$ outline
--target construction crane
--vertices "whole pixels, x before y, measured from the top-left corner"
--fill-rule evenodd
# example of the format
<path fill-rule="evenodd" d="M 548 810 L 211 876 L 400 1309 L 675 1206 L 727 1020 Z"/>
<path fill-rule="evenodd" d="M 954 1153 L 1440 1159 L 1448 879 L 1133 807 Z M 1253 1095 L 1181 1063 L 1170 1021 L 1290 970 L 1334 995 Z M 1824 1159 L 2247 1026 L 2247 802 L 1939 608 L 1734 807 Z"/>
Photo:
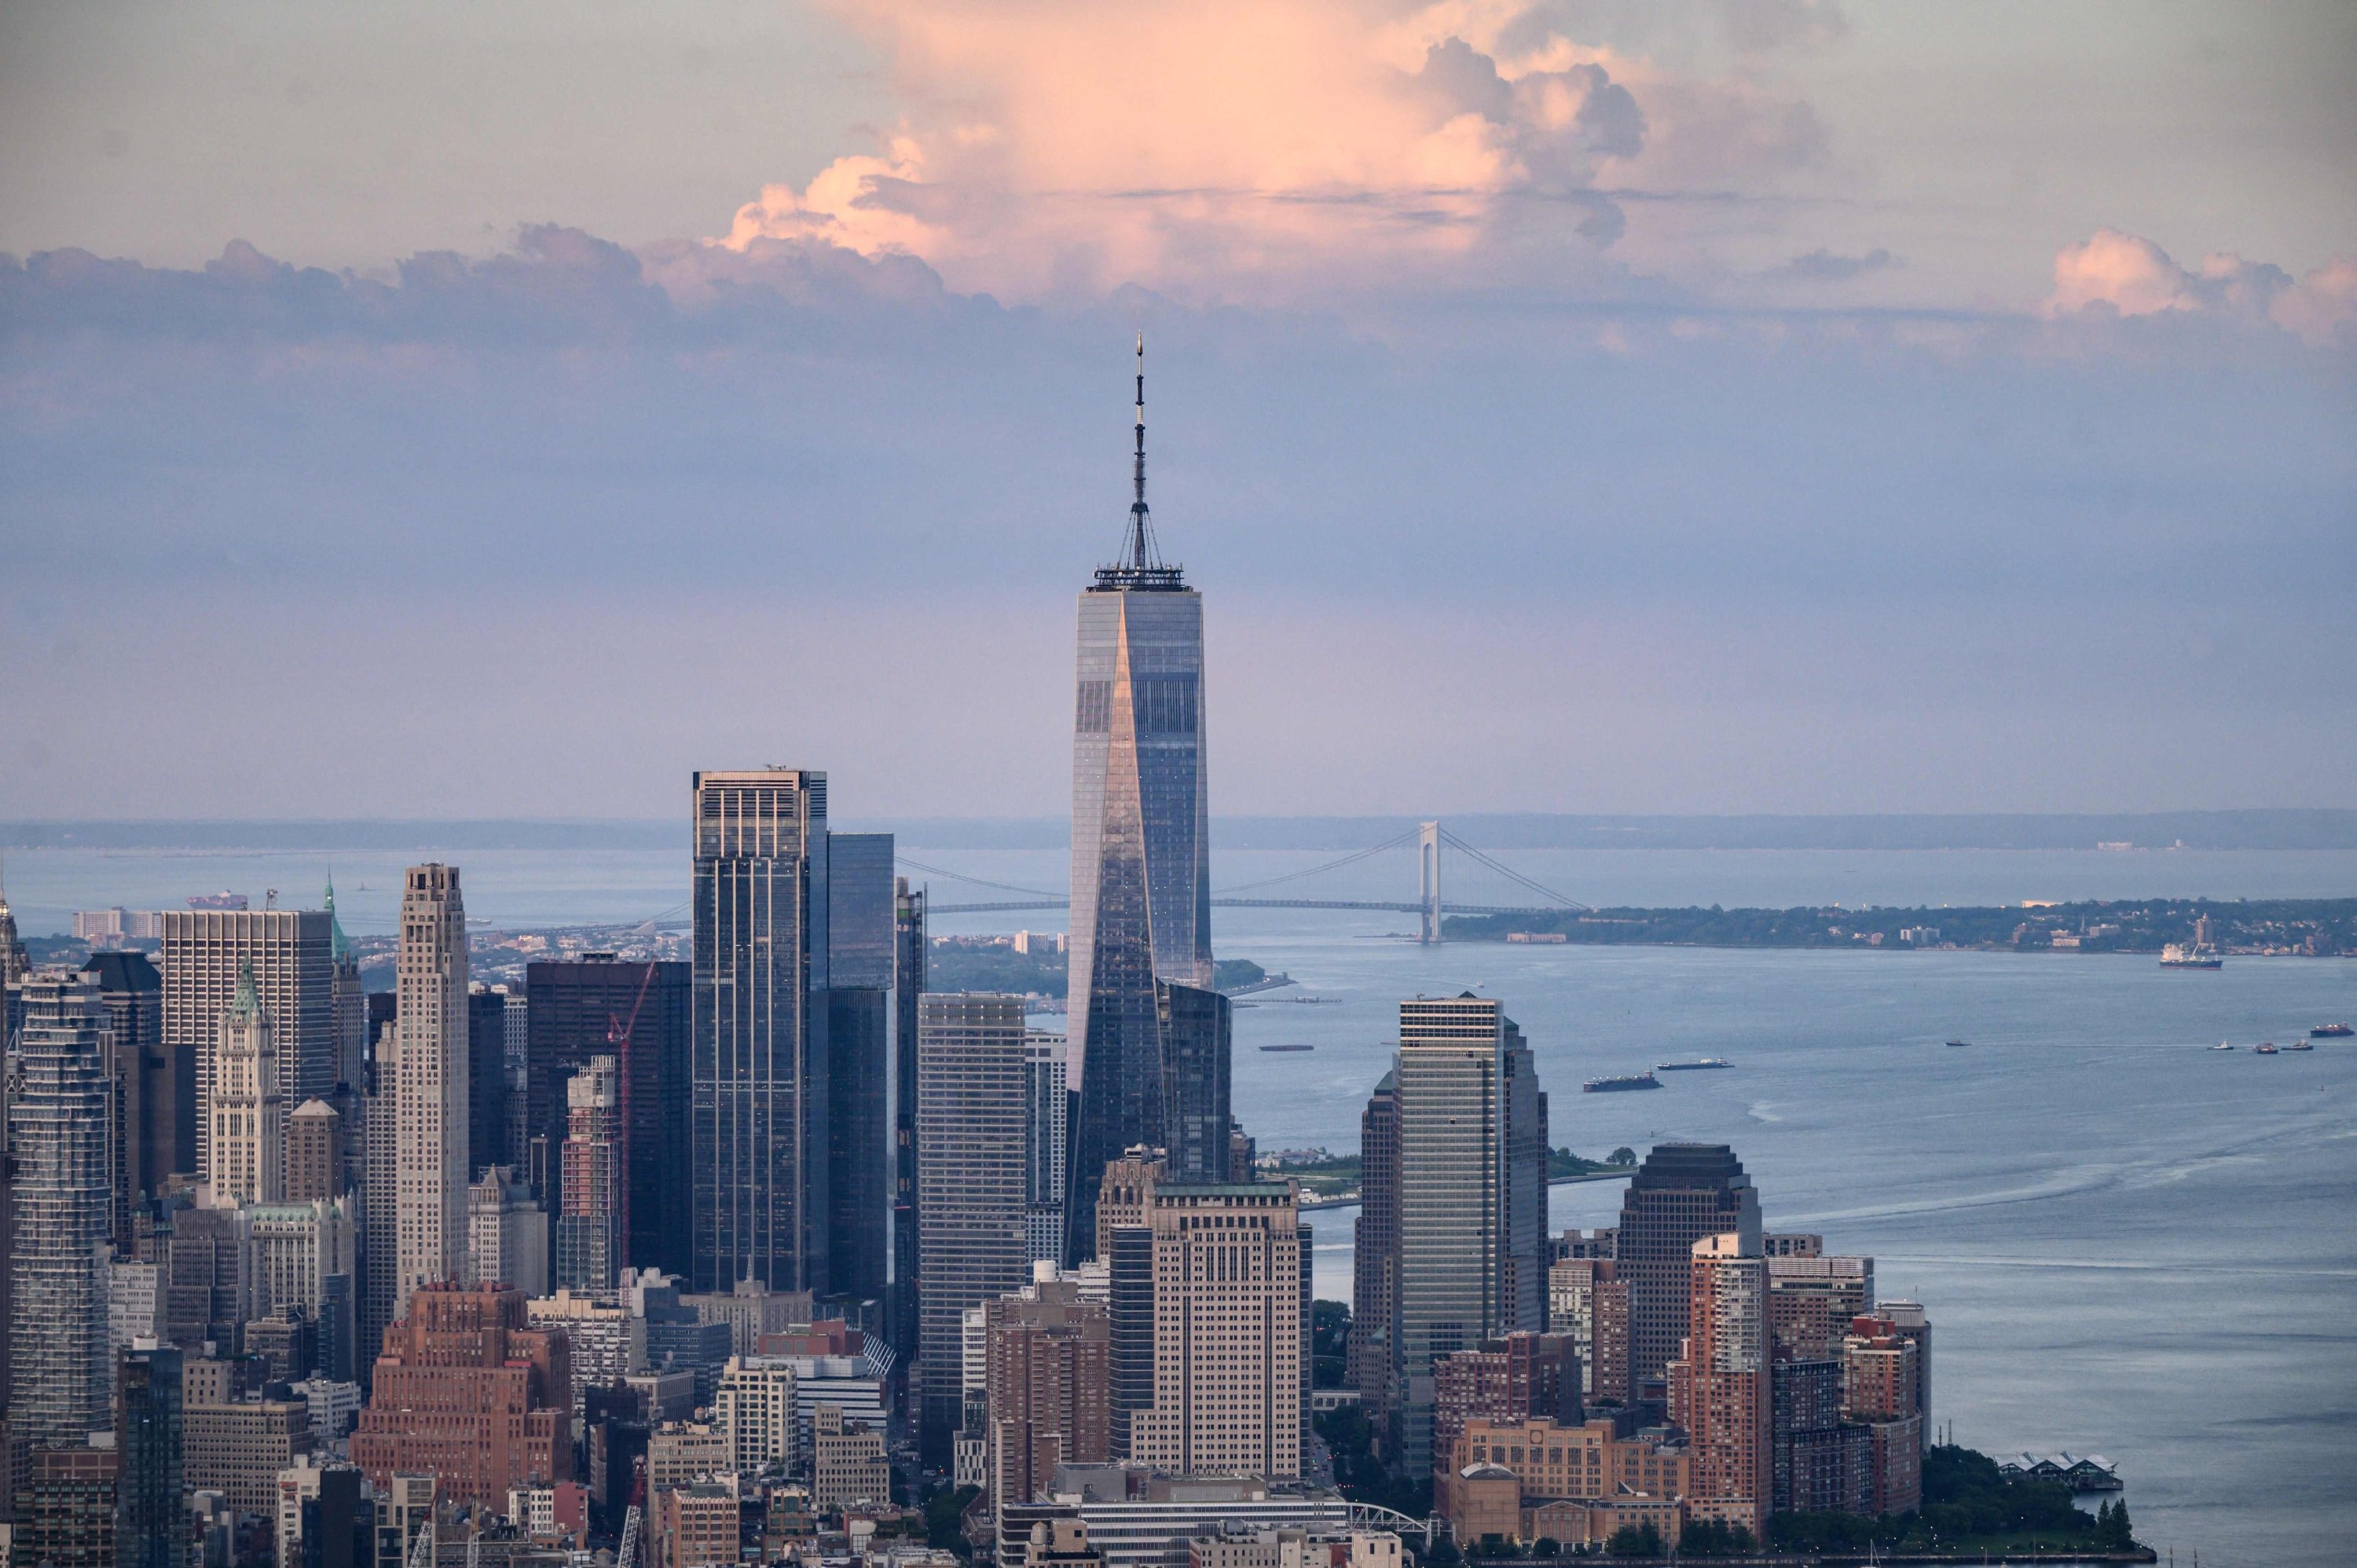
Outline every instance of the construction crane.
<path fill-rule="evenodd" d="M 632 1489 L 614 1563 L 614 1568 L 639 1568 L 638 1557 L 643 1514 L 642 1508 L 646 1493 L 644 1463 L 642 1459 L 636 1463 Z"/>
<path fill-rule="evenodd" d="M 436 1522 L 430 1509 L 424 1519 L 417 1523 L 412 1537 L 411 1546 L 404 1568 L 436 1568 Z"/>
<path fill-rule="evenodd" d="M 627 1257 L 630 1234 L 630 1174 L 633 1165 L 632 1079 L 630 1048 L 636 1026 L 658 962 L 648 959 L 628 1022 L 610 1013 L 607 1043 L 616 1055 L 620 1100 L 619 1144 L 622 1157 L 617 1162 L 615 1259 L 618 1266 Z"/>

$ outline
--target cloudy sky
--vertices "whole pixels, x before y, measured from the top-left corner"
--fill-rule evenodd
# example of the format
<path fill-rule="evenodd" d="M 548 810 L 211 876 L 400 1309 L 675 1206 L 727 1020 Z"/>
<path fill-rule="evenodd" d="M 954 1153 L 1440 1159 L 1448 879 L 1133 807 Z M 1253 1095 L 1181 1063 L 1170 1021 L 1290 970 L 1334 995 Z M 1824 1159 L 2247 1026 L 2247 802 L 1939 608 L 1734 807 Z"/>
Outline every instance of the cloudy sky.
<path fill-rule="evenodd" d="M 2357 533 L 2357 10 L 2340 5 L 1546 4 L 1546 0 L 889 0 L 326 6 L 228 0 L 212 5 L 15 4 L 0 22 L 0 816 L 671 815 L 694 768 L 778 761 L 827 768 L 852 814 L 1053 815 L 1068 796 L 1071 595 L 1117 543 L 1127 500 L 1130 343 L 1146 332 L 1156 521 L 1208 599 L 1215 811 L 1979 811 L 2356 804 Z"/>

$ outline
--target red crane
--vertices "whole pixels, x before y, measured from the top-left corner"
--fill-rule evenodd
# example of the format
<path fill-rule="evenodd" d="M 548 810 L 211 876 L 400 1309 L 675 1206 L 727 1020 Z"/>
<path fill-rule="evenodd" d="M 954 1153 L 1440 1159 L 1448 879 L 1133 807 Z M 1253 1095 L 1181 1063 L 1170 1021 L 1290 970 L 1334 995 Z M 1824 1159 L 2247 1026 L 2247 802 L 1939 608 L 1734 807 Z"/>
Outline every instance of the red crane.
<path fill-rule="evenodd" d="M 617 1198 L 617 1267 L 621 1266 L 628 1255 L 630 1232 L 630 1209 L 633 1122 L 631 1117 L 633 1071 L 630 1054 L 635 1028 L 658 961 L 649 959 L 628 1021 L 609 1013 L 608 1044 L 616 1053 L 620 1091 L 619 1170 L 616 1173 Z"/>

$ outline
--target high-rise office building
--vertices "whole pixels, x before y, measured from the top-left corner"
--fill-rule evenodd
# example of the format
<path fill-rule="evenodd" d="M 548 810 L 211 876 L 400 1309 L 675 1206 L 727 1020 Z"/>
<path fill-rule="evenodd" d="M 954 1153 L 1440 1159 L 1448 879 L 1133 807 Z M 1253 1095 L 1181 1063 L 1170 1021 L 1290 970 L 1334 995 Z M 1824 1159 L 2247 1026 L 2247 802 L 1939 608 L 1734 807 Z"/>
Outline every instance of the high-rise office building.
<path fill-rule="evenodd" d="M 189 1057 L 196 1094 L 189 1114 L 195 1172 L 210 1180 L 211 1096 L 221 1020 L 234 1000 L 242 972 L 250 966 L 261 1004 L 274 1021 L 282 1115 L 305 1100 L 331 1094 L 336 1079 L 338 1049 L 334 995 L 333 918 L 325 910 L 164 910 L 160 965 L 163 985 L 162 1047 L 167 1058 Z"/>
<path fill-rule="evenodd" d="M 349 1169 L 343 1116 L 332 1103 L 315 1098 L 297 1107 L 288 1118 L 285 1198 L 296 1203 L 336 1199 L 347 1195 Z"/>
<path fill-rule="evenodd" d="M 211 1340 L 225 1353 L 234 1350 L 242 1323 L 257 1315 L 251 1221 L 247 1210 L 235 1205 L 178 1208 L 174 1211 L 164 1274 L 166 1335 L 188 1355 L 201 1353 L 205 1341 Z"/>
<path fill-rule="evenodd" d="M 509 1117 L 507 1099 L 506 1026 L 509 997 L 506 986 L 472 983 L 468 995 L 468 1171 L 471 1178 L 493 1164 L 520 1164 L 522 1155 L 508 1147 Z"/>
<path fill-rule="evenodd" d="M 443 1498 L 499 1510 L 512 1487 L 550 1486 L 572 1478 L 571 1367 L 567 1336 L 528 1326 L 525 1299 L 521 1291 L 428 1284 L 411 1294 L 404 1317 L 390 1329 L 371 1400 L 351 1439 L 351 1458 L 382 1494 L 398 1473 L 434 1472 Z"/>
<path fill-rule="evenodd" d="M 1028 1165 L 1026 1226 L 1028 1254 L 1034 1262 L 1060 1262 L 1065 1255 L 1063 1220 L 1067 1179 L 1068 1108 L 1066 1036 L 1051 1031 L 1031 1030 L 1028 1033 L 1027 1140 Z"/>
<path fill-rule="evenodd" d="M 856 1300 L 883 1300 L 889 1275 L 889 1227 L 893 1176 L 893 1141 L 889 1090 L 894 1045 L 891 1025 L 896 944 L 893 837 L 888 833 L 828 833 L 829 937 L 827 1157 L 829 1201 L 829 1294 Z"/>
<path fill-rule="evenodd" d="M 1753 1254 L 1763 1247 L 1758 1194 L 1729 1145 L 1667 1142 L 1652 1148 L 1625 1193 L 1616 1245 L 1616 1273 L 1629 1286 L 1631 1301 L 1630 1399 L 1652 1403 L 1664 1399 L 1666 1369 L 1688 1331 L 1694 1244 L 1707 1236 L 1736 1232 Z"/>
<path fill-rule="evenodd" d="M 5 896 L 5 880 L 0 878 L 0 1000 L 15 1001 L 10 993 L 29 976 L 32 968 L 28 952 L 21 940 L 16 920 Z M 0 1044 L 5 1044 L 5 1037 L 14 1025 L 14 1018 L 5 1013 L 0 1013 Z"/>
<path fill-rule="evenodd" d="M 324 912 L 328 918 L 329 950 L 329 1032 L 334 1075 L 332 1081 L 356 1092 L 361 1085 L 368 1036 L 368 1004 L 358 961 L 337 916 L 334 889 L 330 879 L 324 890 Z"/>
<path fill-rule="evenodd" d="M 549 1279 L 549 1218 L 528 1186 L 505 1165 L 495 1165 L 487 1169 L 468 1191 L 468 1238 L 466 1283 L 480 1286 L 512 1286 L 523 1291 L 528 1299 L 546 1294 Z"/>
<path fill-rule="evenodd" d="M 115 1568 L 115 1508 L 121 1457 L 113 1448 L 83 1444 L 42 1444 L 30 1451 L 16 1492 L 10 1560 L 48 1568 Z"/>
<path fill-rule="evenodd" d="M 1154 1347 L 1153 1402 L 1130 1413 L 1129 1460 L 1177 1475 L 1224 1475 L 1289 1480 L 1301 1475 L 1306 1409 L 1301 1394 L 1303 1271 L 1306 1266 L 1294 1184 L 1157 1184 L 1148 1218 Z M 1119 1295 L 1129 1260 L 1116 1245 L 1114 1290 Z"/>
<path fill-rule="evenodd" d="M 1191 1182 L 1250 1181 L 1250 1173 L 1232 1170 L 1238 1130 L 1231 1113 L 1231 1002 L 1214 991 L 1157 979 L 1155 1000 L 1164 1081 L 1162 1138 L 1168 1170 L 1173 1180 Z"/>
<path fill-rule="evenodd" d="M 8 1440 L 14 1448 L 40 1444 L 83 1444 L 91 1433 L 107 1429 L 112 1377 L 107 1317 L 109 1279 L 104 1252 L 111 1208 L 106 1146 L 108 1101 L 100 1036 L 106 1019 L 97 986 L 71 971 L 35 969 L 21 982 L 16 1090 L 8 1100 L 8 1153 L 14 1163 L 11 1200 Z"/>
<path fill-rule="evenodd" d="M 923 1435 L 928 1450 L 943 1455 L 963 1419 L 963 1320 L 967 1309 L 1019 1289 L 1031 1275 L 1025 1227 L 1028 1168 L 1027 1136 L 1028 1046 L 1023 997 L 993 993 L 926 993 L 920 998 L 919 1123 L 921 1299 L 919 1357 Z"/>
<path fill-rule="evenodd" d="M 130 1252 L 129 1211 L 140 1198 L 161 1192 L 169 1175 L 192 1169 L 193 1145 L 181 1146 L 178 1125 L 183 1110 L 193 1116 L 193 1058 L 183 1058 L 186 1075 L 176 1073 L 174 1061 L 162 1048 L 162 981 L 145 954 L 135 951 L 94 951 L 81 972 L 98 986 L 113 1058 L 110 1072 L 115 1099 L 113 1236 L 119 1256 Z"/>
<path fill-rule="evenodd" d="M 423 1284 L 457 1281 L 465 1270 L 469 1148 L 468 1014 L 468 960 L 464 907 L 457 867 L 428 863 L 407 869 L 401 908 L 397 973 L 398 1010 L 390 1032 L 393 1035 L 396 1240 L 395 1311 L 404 1310 L 410 1294 Z"/>
<path fill-rule="evenodd" d="M 1354 1289 L 1348 1368 L 1350 1381 L 1361 1393 L 1361 1407 L 1380 1451 L 1388 1454 L 1396 1444 L 1391 1423 L 1396 1272 L 1399 1259 L 1400 1144 L 1396 1070 L 1385 1072 L 1362 1112 L 1361 1128 L 1361 1213 L 1354 1224 Z"/>
<path fill-rule="evenodd" d="M 285 1110 L 280 1088 L 274 1020 L 262 1004 L 250 965 L 241 971 L 238 988 L 221 1020 L 216 1047 L 211 1106 L 211 1183 L 218 1200 L 242 1203 L 277 1203 L 284 1197 Z"/>
<path fill-rule="evenodd" d="M 1050 1277 L 1039 1279 L 1017 1294 L 982 1303 L 986 1416 L 985 1482 L 995 1506 L 1041 1501 L 1059 1465 L 1103 1463 L 1114 1458 L 1110 1418 L 1110 1330 L 1107 1305 L 1083 1297 L 1079 1282 Z"/>
<path fill-rule="evenodd" d="M 356 1225 L 350 1199 L 249 1206 L 246 1230 L 253 1249 L 254 1283 L 252 1311 L 260 1316 L 298 1307 L 319 1327 L 322 1359 L 346 1365 L 355 1327 L 350 1319 L 350 1281 L 356 1270 Z"/>
<path fill-rule="evenodd" d="M 613 1290 L 620 1269 L 619 1074 L 615 1058 L 597 1056 L 568 1080 L 569 1125 L 563 1149 L 562 1207 L 555 1222 L 556 1283 L 577 1292 L 597 1293 Z"/>
<path fill-rule="evenodd" d="M 1517 1329 L 1534 1330 L 1544 1326 L 1546 1112 L 1530 1049 L 1499 1002 L 1468 994 L 1402 1002 L 1396 1075 L 1400 1150 L 1399 1253 L 1395 1316 L 1400 1461 L 1411 1476 L 1432 1466 L 1433 1365 L 1439 1358 Z"/>
<path fill-rule="evenodd" d="M 917 1128 L 919 997 L 924 991 L 929 953 L 924 890 L 912 888 L 905 878 L 896 878 L 894 899 L 895 957 L 892 1079 L 895 1184 L 892 1217 L 892 1286 L 889 1310 L 890 1341 L 906 1355 L 918 1344 L 920 1295 Z"/>
<path fill-rule="evenodd" d="M 128 1346 L 120 1359 L 116 1379 L 115 1417 L 116 1448 L 122 1461 L 115 1517 L 116 1561 L 120 1568 L 182 1568 L 186 1530 L 182 1497 L 182 1361 L 179 1350 L 150 1341 Z"/>
<path fill-rule="evenodd" d="M 1069 1020 L 1076 1110 L 1072 1127 L 1067 1225 L 1073 1262 L 1094 1232 L 1093 1205 L 1104 1164 L 1133 1145 L 1168 1146 L 1164 1117 L 1169 1089 L 1156 982 L 1207 990 L 1212 986 L 1201 599 L 1158 554 L 1146 499 L 1144 385 L 1141 342 L 1137 391 L 1133 505 L 1120 560 L 1100 569 L 1078 602 Z"/>
<path fill-rule="evenodd" d="M 690 1081 L 692 965 L 672 961 L 622 961 L 608 953 L 587 953 L 576 961 L 533 962 L 527 966 L 521 1071 L 524 1084 L 522 1145 L 511 1151 L 518 1174 L 532 1183 L 553 1209 L 562 1208 L 562 1145 L 568 1114 L 565 1080 L 597 1056 L 611 1056 L 619 1063 L 626 1113 L 621 1127 L 623 1262 L 686 1276 L 691 1265 Z M 509 1025 L 515 1026 L 516 999 L 510 995 Z"/>
<path fill-rule="evenodd" d="M 829 983 L 826 777 L 812 770 L 770 768 L 694 776 L 694 975 L 691 1156 L 693 1199 L 691 1282 L 697 1291 L 726 1291 L 748 1278 L 778 1290 L 825 1289 L 827 1222 L 825 992 Z"/>
<path fill-rule="evenodd" d="M 1766 1318 L 1767 1265 L 1756 1238 L 1727 1232 L 1699 1240 L 1690 1249 L 1689 1326 L 1681 1355 L 1668 1366 L 1673 1421 L 1689 1433 L 1693 1493 L 1688 1502 L 1694 1515 L 1743 1527 L 1761 1538 L 1772 1504 L 1771 1392 Z"/>

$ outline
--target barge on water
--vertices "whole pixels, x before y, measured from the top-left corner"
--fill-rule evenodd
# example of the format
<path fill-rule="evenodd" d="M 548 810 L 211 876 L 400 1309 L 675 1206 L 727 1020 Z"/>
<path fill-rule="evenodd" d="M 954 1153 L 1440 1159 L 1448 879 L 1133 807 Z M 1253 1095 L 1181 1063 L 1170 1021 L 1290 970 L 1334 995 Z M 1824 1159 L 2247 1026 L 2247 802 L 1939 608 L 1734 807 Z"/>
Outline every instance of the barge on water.
<path fill-rule="evenodd" d="M 1610 1076 L 1587 1080 L 1583 1085 L 1583 1092 L 1612 1092 L 1658 1089 L 1663 1085 L 1651 1070 L 1641 1074 Z"/>

